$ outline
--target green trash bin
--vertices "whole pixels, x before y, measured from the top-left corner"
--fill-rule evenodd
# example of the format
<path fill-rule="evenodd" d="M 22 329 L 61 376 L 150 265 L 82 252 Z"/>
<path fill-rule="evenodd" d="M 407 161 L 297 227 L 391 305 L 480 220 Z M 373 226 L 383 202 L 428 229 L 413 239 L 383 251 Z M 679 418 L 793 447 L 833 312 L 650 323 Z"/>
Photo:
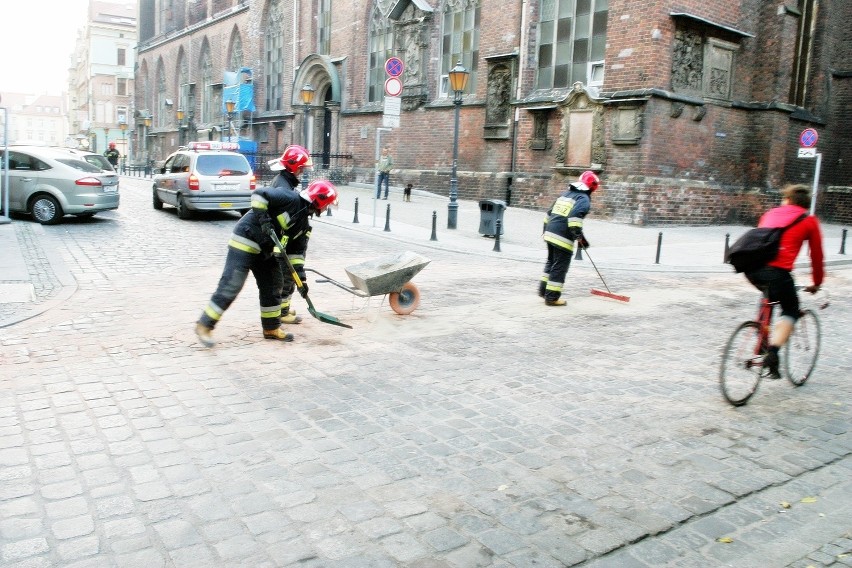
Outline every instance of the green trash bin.
<path fill-rule="evenodd" d="M 480 222 L 479 231 L 481 235 L 494 237 L 497 233 L 497 221 L 499 220 L 501 225 L 500 230 L 501 236 L 505 231 L 505 226 L 503 222 L 503 215 L 506 208 L 506 202 L 501 200 L 485 199 L 479 201 L 480 213 Z"/>

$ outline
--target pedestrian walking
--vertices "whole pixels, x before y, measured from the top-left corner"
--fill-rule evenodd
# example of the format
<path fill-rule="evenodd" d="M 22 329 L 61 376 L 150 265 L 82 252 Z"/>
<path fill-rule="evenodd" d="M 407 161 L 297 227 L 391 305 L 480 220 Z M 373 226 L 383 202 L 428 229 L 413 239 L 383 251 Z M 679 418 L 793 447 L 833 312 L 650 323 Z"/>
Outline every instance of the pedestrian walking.
<path fill-rule="evenodd" d="M 393 165 L 393 159 L 390 153 L 390 148 L 386 145 L 382 150 L 379 160 L 376 165 L 378 173 L 376 192 L 376 199 L 380 199 L 382 184 L 384 184 L 384 200 L 388 200 L 389 188 L 389 175 Z"/>
<path fill-rule="evenodd" d="M 108 149 L 103 154 L 114 168 L 117 167 L 119 160 L 121 156 L 119 151 L 116 148 L 116 144 L 114 141 L 110 141 L 108 145 Z"/>
<path fill-rule="evenodd" d="M 268 231 L 274 230 L 282 244 L 294 242 L 292 249 L 304 255 L 311 232 L 309 220 L 312 215 L 319 215 L 337 199 L 337 189 L 327 180 L 316 180 L 298 193 L 291 189 L 280 187 L 268 187 L 255 190 L 252 196 L 252 209 L 239 220 L 230 239 L 224 269 L 217 288 L 196 324 L 196 334 L 203 345 L 211 348 L 215 343 L 211 333 L 224 313 L 234 301 L 244 285 L 249 272 L 253 274 L 259 291 L 261 327 L 264 339 L 292 341 L 294 336 L 281 330 L 281 295 L 284 284 L 283 273 L 289 271 L 284 260 L 274 257 L 274 246 Z M 300 278 L 304 279 L 304 263 L 294 266 Z"/>
<path fill-rule="evenodd" d="M 569 184 L 568 189 L 558 197 L 546 216 L 543 234 L 543 238 L 547 246 L 547 259 L 539 286 L 539 295 L 545 299 L 545 304 L 549 306 L 562 306 L 567 303 L 561 296 L 564 283 L 573 253 L 575 240 L 583 247 L 588 247 L 589 243 L 583 234 L 583 220 L 590 210 L 592 193 L 600 187 L 600 180 L 594 172 L 584 171 L 577 181 Z"/>

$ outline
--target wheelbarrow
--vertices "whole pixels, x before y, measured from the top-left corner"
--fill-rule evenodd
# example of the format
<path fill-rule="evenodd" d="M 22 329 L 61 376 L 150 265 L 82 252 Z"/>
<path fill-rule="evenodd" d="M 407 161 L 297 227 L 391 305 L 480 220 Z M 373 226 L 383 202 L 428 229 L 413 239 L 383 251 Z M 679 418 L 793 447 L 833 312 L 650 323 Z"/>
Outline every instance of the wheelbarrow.
<path fill-rule="evenodd" d="M 389 294 L 389 304 L 393 311 L 401 315 L 409 315 L 419 306 L 420 296 L 419 289 L 410 280 L 432 261 L 414 252 L 407 251 L 399 254 L 386 256 L 344 268 L 353 286 L 349 286 L 311 268 L 304 269 L 323 277 L 317 282 L 328 282 L 354 295 L 364 298 Z"/>

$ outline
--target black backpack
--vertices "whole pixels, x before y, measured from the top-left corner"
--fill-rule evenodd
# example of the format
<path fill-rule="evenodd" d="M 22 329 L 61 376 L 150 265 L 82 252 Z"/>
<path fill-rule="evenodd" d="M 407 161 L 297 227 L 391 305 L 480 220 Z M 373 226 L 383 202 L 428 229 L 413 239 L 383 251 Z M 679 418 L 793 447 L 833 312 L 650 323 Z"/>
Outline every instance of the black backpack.
<path fill-rule="evenodd" d="M 753 271 L 763 267 L 777 256 L 779 249 L 781 237 L 785 231 L 807 217 L 809 213 L 804 213 L 787 226 L 771 228 L 753 228 L 741 236 L 729 249 L 725 258 L 725 262 L 731 264 L 737 273 Z"/>

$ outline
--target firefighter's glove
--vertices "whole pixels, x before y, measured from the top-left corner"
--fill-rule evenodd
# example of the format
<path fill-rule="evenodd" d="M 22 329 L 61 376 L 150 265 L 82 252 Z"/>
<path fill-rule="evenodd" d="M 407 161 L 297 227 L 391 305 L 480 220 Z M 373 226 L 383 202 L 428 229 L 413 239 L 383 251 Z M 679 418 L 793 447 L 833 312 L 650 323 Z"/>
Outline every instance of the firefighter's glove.
<path fill-rule="evenodd" d="M 301 286 L 297 288 L 300 294 L 303 298 L 306 298 L 308 294 L 308 286 L 307 282 L 303 280 Z"/>
<path fill-rule="evenodd" d="M 268 215 L 265 214 L 260 216 L 260 220 L 261 228 L 262 233 L 266 238 L 271 239 L 270 233 L 273 232 L 273 227 L 270 219 Z"/>
<path fill-rule="evenodd" d="M 578 238 L 578 243 L 583 249 L 591 247 L 588 241 L 585 236 L 581 233 Z"/>

